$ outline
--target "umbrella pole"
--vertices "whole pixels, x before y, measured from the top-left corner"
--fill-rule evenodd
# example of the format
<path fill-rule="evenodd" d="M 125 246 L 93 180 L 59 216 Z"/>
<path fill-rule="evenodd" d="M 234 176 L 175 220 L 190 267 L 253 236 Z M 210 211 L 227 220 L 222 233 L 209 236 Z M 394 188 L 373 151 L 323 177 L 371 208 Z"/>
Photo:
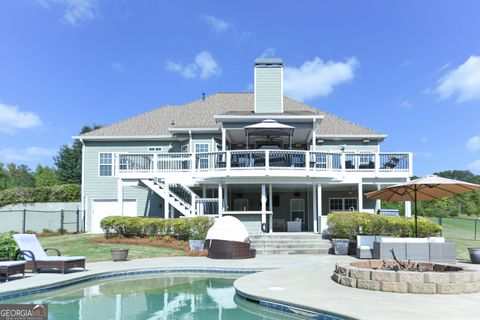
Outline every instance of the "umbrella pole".
<path fill-rule="evenodd" d="M 417 218 L 418 214 L 417 209 L 417 188 L 415 185 L 414 192 L 415 209 L 415 237 L 418 238 L 418 233 Z"/>

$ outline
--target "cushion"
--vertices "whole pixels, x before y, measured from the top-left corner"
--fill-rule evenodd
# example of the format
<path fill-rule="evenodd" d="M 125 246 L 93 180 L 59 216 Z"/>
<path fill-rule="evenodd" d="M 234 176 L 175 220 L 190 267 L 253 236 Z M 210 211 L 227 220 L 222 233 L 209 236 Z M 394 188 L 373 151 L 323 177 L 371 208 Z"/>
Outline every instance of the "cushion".
<path fill-rule="evenodd" d="M 0 267 L 9 267 L 23 265 L 27 263 L 24 261 L 0 261 Z"/>
<path fill-rule="evenodd" d="M 428 237 L 428 242 L 433 243 L 445 243 L 445 238 L 443 237 L 430 237 L 429 239 Z"/>

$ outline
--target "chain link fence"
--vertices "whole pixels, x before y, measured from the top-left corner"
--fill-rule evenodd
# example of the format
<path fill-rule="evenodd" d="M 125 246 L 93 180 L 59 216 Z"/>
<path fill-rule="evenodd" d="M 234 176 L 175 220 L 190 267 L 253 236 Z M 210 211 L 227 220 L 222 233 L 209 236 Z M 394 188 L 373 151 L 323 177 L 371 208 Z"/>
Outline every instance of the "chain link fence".
<path fill-rule="evenodd" d="M 12 231 L 25 233 L 29 231 L 40 232 L 47 230 L 63 233 L 67 232 L 83 232 L 85 229 L 85 211 L 79 210 L 62 210 L 64 209 L 47 211 L 38 210 L 25 209 L 21 210 L 8 210 L 0 211 L 0 232 L 5 232 Z"/>
<path fill-rule="evenodd" d="M 450 217 L 446 218 L 438 217 L 430 217 L 432 220 L 442 226 L 442 236 L 448 239 L 467 240 L 480 240 L 480 218 L 456 218 Z"/>

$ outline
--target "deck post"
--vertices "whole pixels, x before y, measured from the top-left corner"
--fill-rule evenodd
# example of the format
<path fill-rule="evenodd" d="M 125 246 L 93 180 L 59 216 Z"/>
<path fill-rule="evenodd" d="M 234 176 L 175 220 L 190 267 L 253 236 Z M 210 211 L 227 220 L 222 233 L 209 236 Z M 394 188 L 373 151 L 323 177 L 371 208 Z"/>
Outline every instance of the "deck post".
<path fill-rule="evenodd" d="M 361 212 L 363 211 L 363 185 L 361 180 L 358 184 L 358 211 Z"/>
<path fill-rule="evenodd" d="M 169 189 L 169 185 L 166 179 L 164 181 L 164 194 L 165 192 L 164 201 L 164 218 L 167 219 L 169 218 L 169 200 L 170 194 Z"/>
<path fill-rule="evenodd" d="M 375 202 L 375 212 L 373 213 L 377 214 L 378 210 L 381 209 L 381 200 L 379 199 L 378 198 Z M 381 189 L 380 184 L 377 184 L 377 191 L 380 191 Z"/>
<path fill-rule="evenodd" d="M 261 204 L 262 220 L 262 224 L 267 222 L 266 219 L 266 209 L 267 201 L 266 190 L 266 186 L 267 185 L 263 184 L 261 186 Z"/>
<path fill-rule="evenodd" d="M 222 184 L 220 181 L 218 184 L 218 207 L 219 217 L 222 217 L 223 215 L 223 210 L 224 212 L 223 205 L 223 199 Z"/>
<path fill-rule="evenodd" d="M 317 205 L 317 186 L 318 185 L 314 184 L 312 186 L 312 203 L 313 211 L 312 209 L 313 218 L 312 216 L 313 226 L 313 232 L 318 232 L 318 224 Z"/>
<path fill-rule="evenodd" d="M 326 229 L 326 226 L 323 226 L 322 223 L 322 186 L 321 184 L 317 184 L 316 189 L 316 197 L 317 205 L 316 203 L 317 209 L 317 216 L 316 220 L 318 220 L 319 224 L 318 223 L 318 228 L 317 232 L 321 233 L 322 231 L 322 229 Z"/>
<path fill-rule="evenodd" d="M 226 148 L 226 129 L 224 128 L 221 129 L 222 135 L 222 150 L 223 152 L 227 151 Z"/>
<path fill-rule="evenodd" d="M 269 211 L 271 211 L 272 213 L 270 216 L 269 223 L 270 227 L 269 228 L 269 233 L 271 233 L 273 232 L 273 186 L 271 183 L 269 186 L 269 194 L 268 198 L 269 202 Z"/>
<path fill-rule="evenodd" d="M 224 184 L 223 197 L 223 205 L 226 211 L 230 210 L 229 209 L 228 192 L 228 185 L 226 184 Z"/>

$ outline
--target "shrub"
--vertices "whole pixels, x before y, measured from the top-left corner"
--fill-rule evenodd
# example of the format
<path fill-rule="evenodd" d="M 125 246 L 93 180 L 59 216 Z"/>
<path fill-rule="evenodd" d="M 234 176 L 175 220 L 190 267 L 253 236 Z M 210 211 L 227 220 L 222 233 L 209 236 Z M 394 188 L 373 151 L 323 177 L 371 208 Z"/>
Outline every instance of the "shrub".
<path fill-rule="evenodd" d="M 10 232 L 6 233 L 0 233 L 0 258 L 7 258 L 12 261 L 15 257 L 16 252 L 18 248 L 15 241 L 12 236 L 14 232 Z"/>
<path fill-rule="evenodd" d="M 114 216 L 108 216 L 101 220 L 100 225 L 107 238 L 114 237 L 171 237 L 192 238 L 205 237 L 208 230 L 213 225 L 213 220 L 207 217 L 183 218 L 171 219 L 153 218 Z"/>
<path fill-rule="evenodd" d="M 338 212 L 334 213 L 330 213 L 328 217 L 328 225 L 332 238 L 340 238 L 355 239 L 359 232 L 359 227 L 362 226 L 362 234 L 369 235 L 386 235 L 398 237 L 415 237 L 415 222 L 413 218 L 409 219 L 402 217 L 391 217 L 359 212 Z M 418 237 L 427 237 L 436 236 L 442 230 L 440 226 L 429 219 L 422 217 L 418 217 Z"/>
<path fill-rule="evenodd" d="M 80 185 L 72 184 L 66 184 L 49 187 L 48 186 L 29 188 L 24 188 L 20 187 L 7 189 L 0 192 L 0 207 L 11 204 L 22 203 L 49 202 L 67 202 L 80 201 L 81 187 Z"/>

